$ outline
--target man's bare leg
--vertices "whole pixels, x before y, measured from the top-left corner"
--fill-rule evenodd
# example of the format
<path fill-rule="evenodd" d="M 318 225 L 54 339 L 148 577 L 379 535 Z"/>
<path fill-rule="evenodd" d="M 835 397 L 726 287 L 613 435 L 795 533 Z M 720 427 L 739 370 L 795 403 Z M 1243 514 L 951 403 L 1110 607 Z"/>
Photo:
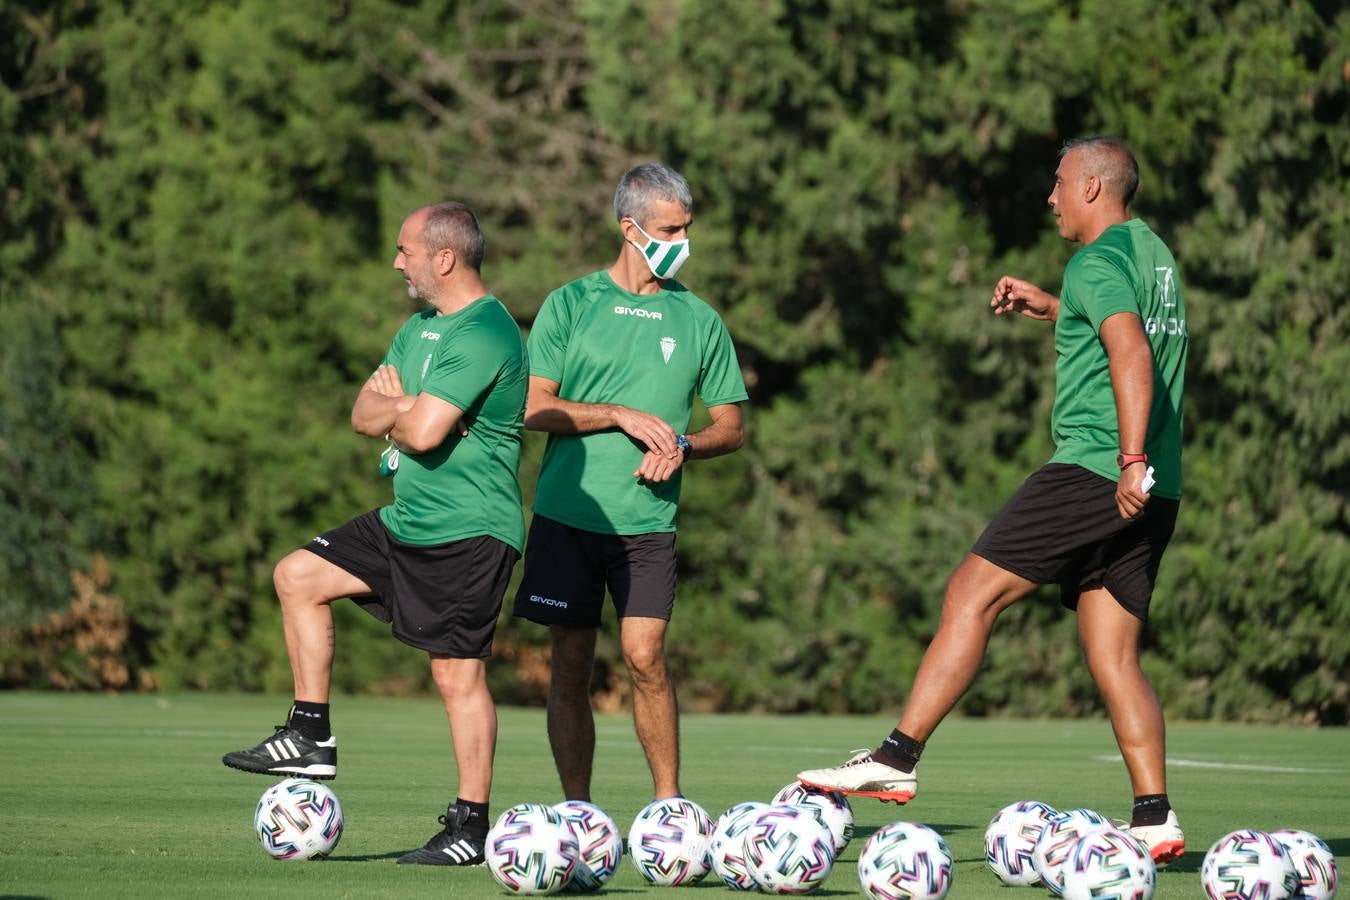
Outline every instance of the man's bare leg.
<path fill-rule="evenodd" d="M 591 677 L 597 634 L 597 628 L 590 628 L 553 625 L 550 629 L 552 657 L 552 670 L 547 710 L 547 727 L 551 747 L 566 799 L 589 801 L 595 744 L 595 728 L 590 696 Z"/>
<path fill-rule="evenodd" d="M 969 553 L 948 579 L 938 630 L 924 655 L 897 728 L 917 741 L 925 741 L 965 693 L 979 672 L 994 623 L 1001 612 L 1033 590 L 1037 585 L 978 556 Z"/>
<path fill-rule="evenodd" d="M 1125 762 L 1135 796 L 1166 794 L 1165 761 L 1165 726 L 1161 707 L 1155 693 L 1139 665 L 1138 642 L 1143 623 L 1124 609 L 1106 588 L 1097 588 L 1081 593 L 1078 610 L 1080 639 L 1089 669 L 1105 701 L 1115 736 Z"/>
<path fill-rule="evenodd" d="M 364 581 L 308 550 L 296 550 L 284 557 L 274 569 L 274 584 L 283 615 L 283 629 L 294 680 L 295 700 L 328 703 L 331 671 L 334 653 L 334 631 L 330 603 L 339 598 L 369 595 L 373 591 Z"/>
<path fill-rule="evenodd" d="M 661 798 L 679 795 L 678 775 L 679 763 L 678 709 L 675 689 L 667 668 L 664 650 L 664 637 L 668 623 L 665 619 L 632 616 L 621 619 L 620 636 L 624 656 L 634 689 L 634 720 L 636 732 L 645 752 L 653 778 L 654 797 Z"/>
<path fill-rule="evenodd" d="M 437 655 L 431 655 L 431 671 L 447 710 L 459 780 L 458 795 L 461 799 L 486 804 L 489 799 L 497 734 L 497 720 L 494 703 L 487 687 L 484 660 L 451 658 Z"/>

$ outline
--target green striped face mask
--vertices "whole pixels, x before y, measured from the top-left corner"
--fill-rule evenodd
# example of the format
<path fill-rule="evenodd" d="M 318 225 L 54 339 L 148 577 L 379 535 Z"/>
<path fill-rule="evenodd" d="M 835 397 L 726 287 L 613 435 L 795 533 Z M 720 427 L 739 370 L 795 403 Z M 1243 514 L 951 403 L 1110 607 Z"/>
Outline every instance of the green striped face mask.
<path fill-rule="evenodd" d="M 690 255 L 689 239 L 677 241 L 663 241 L 653 238 L 634 220 L 634 226 L 648 239 L 647 247 L 641 247 L 630 241 L 642 253 L 651 272 L 659 279 L 672 279 Z"/>

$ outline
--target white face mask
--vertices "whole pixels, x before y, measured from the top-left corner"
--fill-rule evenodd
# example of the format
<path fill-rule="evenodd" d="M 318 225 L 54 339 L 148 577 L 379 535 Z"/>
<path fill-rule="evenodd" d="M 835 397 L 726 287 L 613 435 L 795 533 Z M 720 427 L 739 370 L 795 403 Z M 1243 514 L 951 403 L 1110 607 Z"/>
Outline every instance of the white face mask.
<path fill-rule="evenodd" d="M 690 255 L 689 240 L 671 241 L 662 241 L 651 237 L 634 219 L 633 224 L 649 241 L 645 248 L 634 242 L 630 241 L 643 255 L 649 268 L 655 277 L 662 279 L 672 279 Z"/>

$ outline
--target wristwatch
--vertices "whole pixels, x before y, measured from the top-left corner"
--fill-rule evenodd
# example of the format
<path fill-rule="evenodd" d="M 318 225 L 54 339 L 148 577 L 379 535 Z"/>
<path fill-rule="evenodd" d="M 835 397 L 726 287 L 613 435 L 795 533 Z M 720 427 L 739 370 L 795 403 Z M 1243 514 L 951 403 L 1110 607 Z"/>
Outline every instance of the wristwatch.
<path fill-rule="evenodd" d="M 676 443 L 677 447 L 685 455 L 686 459 L 692 450 L 692 445 L 686 435 L 682 434 L 676 436 Z"/>
<path fill-rule="evenodd" d="M 1146 453 L 1134 454 L 1127 454 L 1119 451 L 1116 458 L 1116 463 L 1119 469 L 1123 469 L 1137 462 L 1147 462 L 1148 457 Z"/>

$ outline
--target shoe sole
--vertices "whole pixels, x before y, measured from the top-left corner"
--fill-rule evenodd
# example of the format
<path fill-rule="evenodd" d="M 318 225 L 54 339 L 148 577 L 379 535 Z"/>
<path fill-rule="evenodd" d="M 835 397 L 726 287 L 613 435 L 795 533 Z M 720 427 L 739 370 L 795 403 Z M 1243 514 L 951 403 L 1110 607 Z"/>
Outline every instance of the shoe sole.
<path fill-rule="evenodd" d="M 1165 864 L 1170 863 L 1181 857 L 1184 852 L 1184 841 L 1165 841 L 1154 847 L 1150 848 L 1150 853 L 1156 864 Z"/>
<path fill-rule="evenodd" d="M 826 785 L 799 779 L 802 784 L 819 790 L 836 792 L 852 796 L 859 796 L 875 798 L 883 802 L 892 802 L 898 805 L 904 805 L 916 796 L 914 791 L 878 791 L 854 790 L 831 785 Z"/>
<path fill-rule="evenodd" d="M 250 767 L 231 761 L 227 758 L 223 758 L 222 762 L 226 766 L 237 770 L 254 774 L 274 776 L 303 777 L 315 780 L 333 780 L 336 776 L 336 766 L 314 765 L 306 767 L 281 767 L 260 769 Z"/>

